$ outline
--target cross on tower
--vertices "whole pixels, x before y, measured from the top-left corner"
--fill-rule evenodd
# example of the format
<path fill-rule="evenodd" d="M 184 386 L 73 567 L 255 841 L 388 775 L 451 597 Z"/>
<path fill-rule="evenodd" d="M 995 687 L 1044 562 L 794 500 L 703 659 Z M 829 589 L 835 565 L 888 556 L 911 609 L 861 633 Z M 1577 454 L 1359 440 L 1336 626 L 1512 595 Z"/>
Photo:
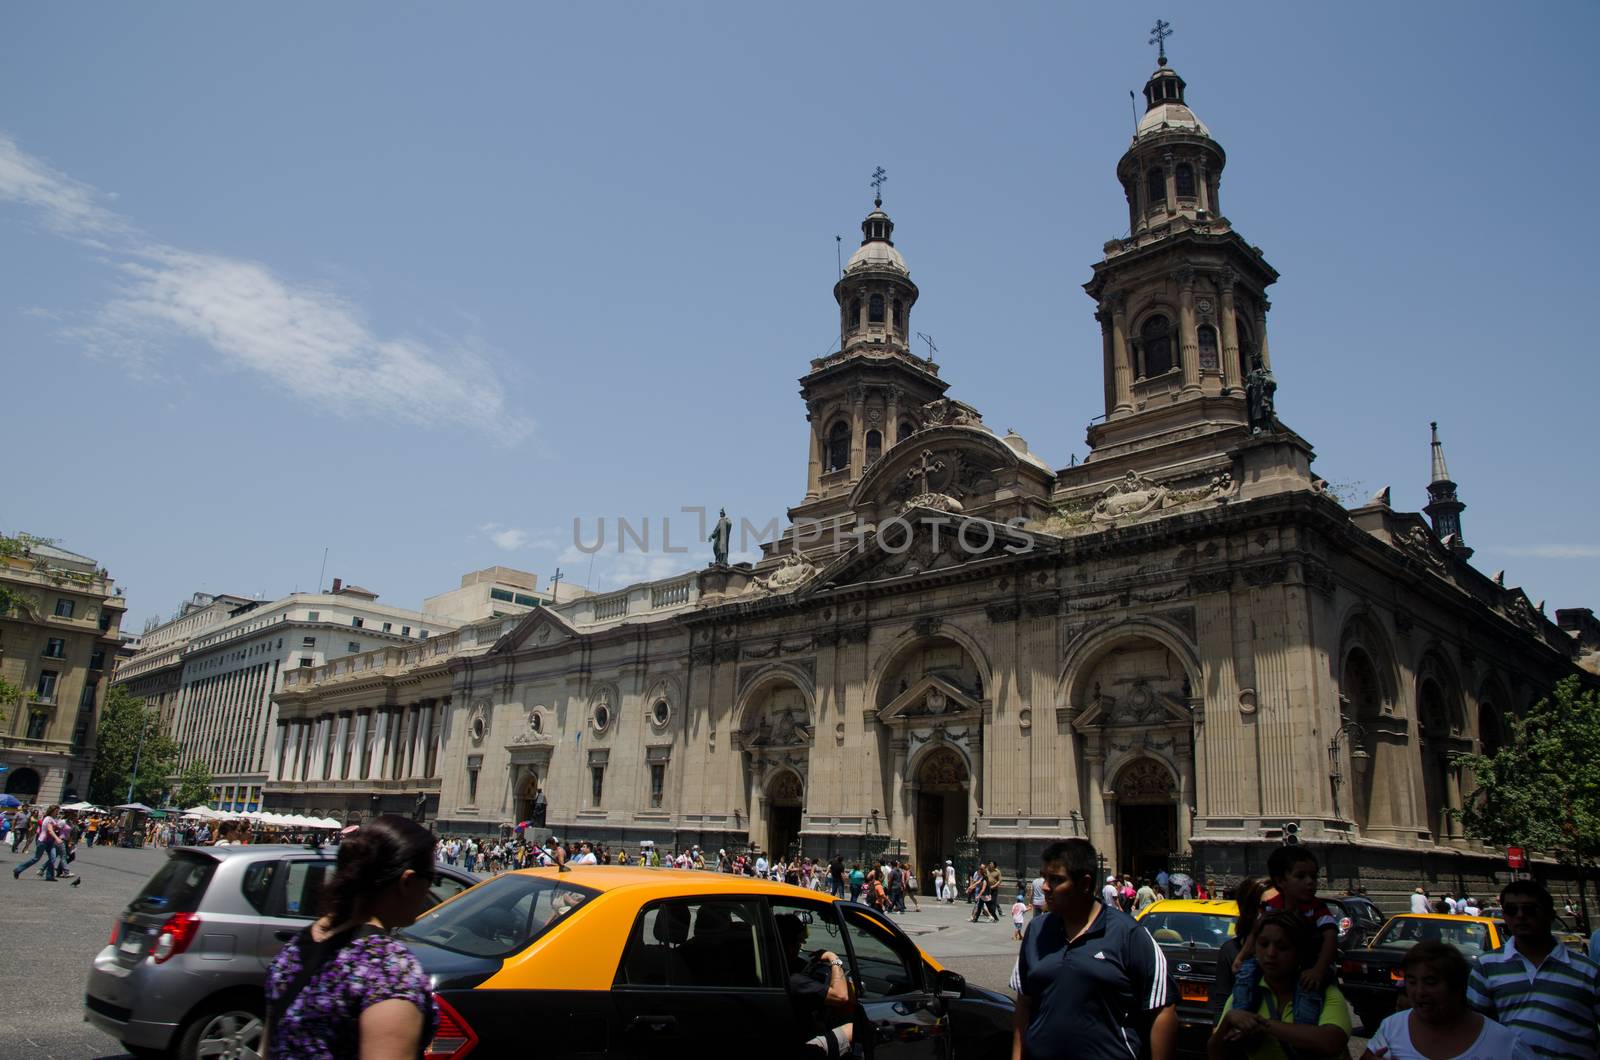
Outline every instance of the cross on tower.
<path fill-rule="evenodd" d="M 1152 30 L 1152 36 L 1147 43 L 1157 45 L 1159 50 L 1158 65 L 1166 66 L 1166 58 L 1164 48 L 1164 40 L 1173 33 L 1170 23 L 1159 18 Z"/>
<path fill-rule="evenodd" d="M 881 188 L 886 179 L 886 172 L 880 165 L 873 171 L 871 183 L 875 190 L 875 205 L 881 206 Z"/>
<path fill-rule="evenodd" d="M 919 480 L 919 493 L 930 493 L 928 479 L 930 474 L 936 474 L 944 470 L 945 466 L 944 461 L 935 459 L 931 450 L 925 449 L 921 452 L 919 462 L 911 466 L 905 474 L 908 479 Z"/>

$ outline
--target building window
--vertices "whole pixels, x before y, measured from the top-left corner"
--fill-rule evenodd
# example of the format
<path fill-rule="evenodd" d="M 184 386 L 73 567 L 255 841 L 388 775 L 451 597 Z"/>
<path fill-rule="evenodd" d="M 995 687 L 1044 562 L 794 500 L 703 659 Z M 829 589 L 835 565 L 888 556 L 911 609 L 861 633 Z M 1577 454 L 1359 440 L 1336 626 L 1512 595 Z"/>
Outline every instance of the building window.
<path fill-rule="evenodd" d="M 101 632 L 109 632 L 111 621 L 111 617 L 109 613 L 102 613 L 98 621 L 98 627 Z"/>
<path fill-rule="evenodd" d="M 56 602 L 54 612 L 55 616 L 69 619 L 73 617 L 75 608 L 75 604 L 73 600 L 66 598 L 58 598 Z"/>
<path fill-rule="evenodd" d="M 307 636 L 302 638 L 302 647 L 308 649 L 315 648 L 316 638 L 312 636 Z"/>
<path fill-rule="evenodd" d="M 1200 366 L 1202 370 L 1217 370 L 1219 363 L 1217 337 L 1215 329 L 1209 325 L 1203 325 L 1198 328 L 1197 334 Z"/>
<path fill-rule="evenodd" d="M 666 763 L 650 763 L 650 806 L 659 808 L 663 803 Z"/>
<path fill-rule="evenodd" d="M 299 667 L 304 668 L 310 668 L 313 664 L 312 659 L 309 657 L 303 656 L 299 658 L 298 663 Z"/>
<path fill-rule="evenodd" d="M 81 693 L 80 698 L 79 711 L 93 710 L 95 703 L 97 685 L 93 682 L 86 682 Z"/>
<path fill-rule="evenodd" d="M 358 653 L 361 650 L 359 642 L 352 641 L 347 643 L 347 653 L 352 654 Z"/>
<path fill-rule="evenodd" d="M 517 593 L 514 602 L 520 605 L 532 607 L 537 607 L 541 605 L 539 599 L 530 595 Z"/>
<path fill-rule="evenodd" d="M 848 422 L 841 420 L 834 423 L 828 432 L 826 470 L 833 471 L 848 467 L 850 462 L 851 434 Z"/>
<path fill-rule="evenodd" d="M 429 634 L 429 631 L 425 629 L 421 629 L 418 634 L 419 638 L 424 640 L 428 638 Z"/>
<path fill-rule="evenodd" d="M 96 649 L 91 654 L 89 662 L 89 668 L 95 670 L 103 670 L 105 653 L 103 649 Z"/>
<path fill-rule="evenodd" d="M 30 711 L 26 734 L 26 738 L 30 740 L 41 740 L 45 739 L 49 718 L 49 712 L 41 710 Z"/>
<path fill-rule="evenodd" d="M 72 741 L 75 748 L 82 748 L 86 742 L 90 722 L 87 717 L 80 717 L 77 721 L 75 725 Z"/>
<path fill-rule="evenodd" d="M 875 461 L 882 455 L 882 434 L 876 430 L 870 430 L 866 436 L 866 460 L 869 464 Z"/>
<path fill-rule="evenodd" d="M 859 298 L 855 298 L 850 301 L 849 306 L 847 324 L 847 330 L 853 332 L 859 329 L 861 314 L 861 302 Z"/>
<path fill-rule="evenodd" d="M 904 334 L 904 307 L 901 299 L 895 299 L 893 303 L 893 324 L 897 333 Z"/>
<path fill-rule="evenodd" d="M 65 659 L 65 642 L 64 638 L 48 638 L 46 646 L 43 655 L 48 658 Z"/>
<path fill-rule="evenodd" d="M 898 426 L 897 443 L 904 441 L 914 433 L 914 428 L 910 421 L 902 420 Z"/>
<path fill-rule="evenodd" d="M 476 805 L 479 773 L 479 768 L 474 765 L 467 770 L 468 794 L 467 805 Z"/>
<path fill-rule="evenodd" d="M 320 616 L 320 612 L 316 611 L 309 611 L 307 614 L 307 621 L 312 622 L 319 621 Z"/>
<path fill-rule="evenodd" d="M 1165 175 L 1164 170 L 1158 167 L 1149 170 L 1146 177 L 1147 203 L 1147 208 L 1165 207 Z"/>
<path fill-rule="evenodd" d="M 1170 322 L 1164 315 L 1156 314 L 1147 319 L 1141 327 L 1141 335 L 1143 347 L 1144 375 L 1149 378 L 1167 373 L 1173 366 L 1173 341 Z"/>
<path fill-rule="evenodd" d="M 382 632 L 387 633 L 392 632 L 392 624 L 388 622 L 384 622 L 382 626 Z"/>
<path fill-rule="evenodd" d="M 364 628 L 364 618 L 357 616 L 352 618 L 351 623 L 352 627 L 357 628 Z"/>
<path fill-rule="evenodd" d="M 514 599 L 514 594 L 508 590 L 497 588 L 490 588 L 490 598 L 494 600 L 505 602 L 512 602 Z"/>
<path fill-rule="evenodd" d="M 1180 197 L 1195 198 L 1195 179 L 1193 167 L 1188 163 L 1179 163 L 1175 169 L 1175 176 L 1176 194 Z"/>
<path fill-rule="evenodd" d="M 408 626 L 402 626 L 401 635 L 407 637 L 411 636 L 411 627 L 407 625 Z"/>
<path fill-rule="evenodd" d="M 605 767 L 601 765 L 592 765 L 590 769 L 591 775 L 591 805 L 598 808 L 602 802 Z"/>
<path fill-rule="evenodd" d="M 41 670 L 36 687 L 36 697 L 40 702 L 53 703 L 55 698 L 58 676 L 58 672 L 53 670 Z"/>
<path fill-rule="evenodd" d="M 869 304 L 869 323 L 882 324 L 885 319 L 885 298 L 879 294 L 870 295 Z"/>

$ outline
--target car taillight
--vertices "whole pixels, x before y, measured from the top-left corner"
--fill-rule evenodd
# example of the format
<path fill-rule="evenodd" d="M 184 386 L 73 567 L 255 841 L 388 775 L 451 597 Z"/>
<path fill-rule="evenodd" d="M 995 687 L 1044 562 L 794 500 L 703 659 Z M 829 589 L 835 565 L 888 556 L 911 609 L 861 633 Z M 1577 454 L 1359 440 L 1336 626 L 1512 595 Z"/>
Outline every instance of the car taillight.
<path fill-rule="evenodd" d="M 156 940 L 151 950 L 151 957 L 154 963 L 161 964 L 175 956 L 185 952 L 197 934 L 201 923 L 198 915 L 191 913 L 177 913 L 170 917 L 159 929 Z"/>
<path fill-rule="evenodd" d="M 1367 970 L 1365 963 L 1355 960 L 1345 960 L 1340 963 L 1340 972 L 1348 974 L 1365 974 Z"/>
<path fill-rule="evenodd" d="M 1390 969 L 1389 974 L 1391 982 L 1396 983 L 1403 983 L 1405 978 L 1404 971 L 1398 967 Z"/>
<path fill-rule="evenodd" d="M 436 993 L 434 997 L 439 1017 L 439 1022 L 433 1038 L 424 1052 L 424 1060 L 458 1060 L 471 1052 L 479 1042 L 478 1037 L 464 1018 L 446 1001 Z"/>
<path fill-rule="evenodd" d="M 109 946 L 114 946 L 117 944 L 121 927 L 121 921 L 114 921 L 107 944 Z"/>

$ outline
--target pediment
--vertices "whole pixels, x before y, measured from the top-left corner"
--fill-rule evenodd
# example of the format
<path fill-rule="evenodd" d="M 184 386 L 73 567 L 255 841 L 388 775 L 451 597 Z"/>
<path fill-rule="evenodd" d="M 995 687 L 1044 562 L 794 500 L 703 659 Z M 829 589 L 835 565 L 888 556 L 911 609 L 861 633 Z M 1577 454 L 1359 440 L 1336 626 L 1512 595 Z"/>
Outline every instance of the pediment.
<path fill-rule="evenodd" d="M 1072 722 L 1074 728 L 1080 732 L 1116 727 L 1157 728 L 1173 724 L 1190 725 L 1192 720 L 1187 706 L 1181 698 L 1170 693 L 1153 690 L 1144 685 L 1136 685 L 1122 696 L 1098 696 Z"/>
<path fill-rule="evenodd" d="M 916 508 L 928 507 L 949 512 L 972 512 L 991 505 L 1000 492 L 1047 497 L 1054 474 L 1030 456 L 1025 457 L 981 426 L 949 425 L 924 430 L 896 445 L 868 468 L 850 495 L 849 508 L 869 519 L 886 519 Z"/>
<path fill-rule="evenodd" d="M 944 678 L 934 674 L 928 674 L 913 682 L 878 713 L 879 720 L 886 722 L 921 720 L 950 720 L 978 714 L 982 705 L 968 692 Z"/>
<path fill-rule="evenodd" d="M 551 647 L 567 641 L 575 640 L 580 636 L 574 627 L 552 611 L 541 607 L 529 612 L 511 631 L 503 635 L 491 650 L 490 654 L 501 654 L 519 650 Z"/>
<path fill-rule="evenodd" d="M 835 559 L 809 580 L 802 592 L 940 573 L 976 563 L 1028 553 L 1041 545 L 1040 535 L 1027 533 L 993 521 L 929 509 L 913 509 L 870 530 L 856 548 Z"/>

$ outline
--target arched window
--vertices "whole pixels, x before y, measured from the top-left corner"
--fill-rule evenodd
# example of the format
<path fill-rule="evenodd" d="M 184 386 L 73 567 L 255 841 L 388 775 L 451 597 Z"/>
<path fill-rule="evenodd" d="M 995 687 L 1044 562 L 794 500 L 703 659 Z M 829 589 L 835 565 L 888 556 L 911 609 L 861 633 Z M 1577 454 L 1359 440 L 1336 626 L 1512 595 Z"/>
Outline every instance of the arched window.
<path fill-rule="evenodd" d="M 1143 346 L 1145 377 L 1153 377 L 1164 374 L 1173 368 L 1173 340 L 1169 319 L 1159 313 L 1146 319 L 1141 328 L 1141 337 Z"/>
<path fill-rule="evenodd" d="M 1201 325 L 1197 330 L 1199 365 L 1202 370 L 1216 370 L 1219 364 L 1217 334 L 1215 328 L 1209 325 Z"/>
<path fill-rule="evenodd" d="M 1179 163 L 1175 170 L 1176 194 L 1180 197 L 1194 198 L 1196 193 L 1195 175 L 1192 165 L 1188 163 Z"/>
<path fill-rule="evenodd" d="M 896 298 L 893 302 L 893 326 L 897 333 L 904 334 L 904 309 L 902 301 Z"/>
<path fill-rule="evenodd" d="M 882 324 L 885 319 L 885 300 L 881 294 L 870 295 L 869 306 L 869 323 Z"/>
<path fill-rule="evenodd" d="M 826 470 L 831 471 L 847 468 L 850 462 L 851 433 L 849 424 L 844 419 L 834 423 L 828 432 Z"/>
<path fill-rule="evenodd" d="M 907 420 L 903 420 L 898 424 L 897 443 L 903 441 L 910 437 L 914 431 L 913 425 Z"/>
<path fill-rule="evenodd" d="M 860 326 L 862 305 L 860 298 L 853 298 L 849 304 L 847 330 L 852 332 L 858 330 Z"/>
<path fill-rule="evenodd" d="M 875 462 L 882 454 L 882 433 L 876 430 L 869 430 L 866 436 L 866 451 L 865 458 L 868 464 Z"/>
<path fill-rule="evenodd" d="M 1146 176 L 1147 209 L 1166 206 L 1166 195 L 1165 174 L 1163 169 L 1157 167 L 1149 170 Z"/>

